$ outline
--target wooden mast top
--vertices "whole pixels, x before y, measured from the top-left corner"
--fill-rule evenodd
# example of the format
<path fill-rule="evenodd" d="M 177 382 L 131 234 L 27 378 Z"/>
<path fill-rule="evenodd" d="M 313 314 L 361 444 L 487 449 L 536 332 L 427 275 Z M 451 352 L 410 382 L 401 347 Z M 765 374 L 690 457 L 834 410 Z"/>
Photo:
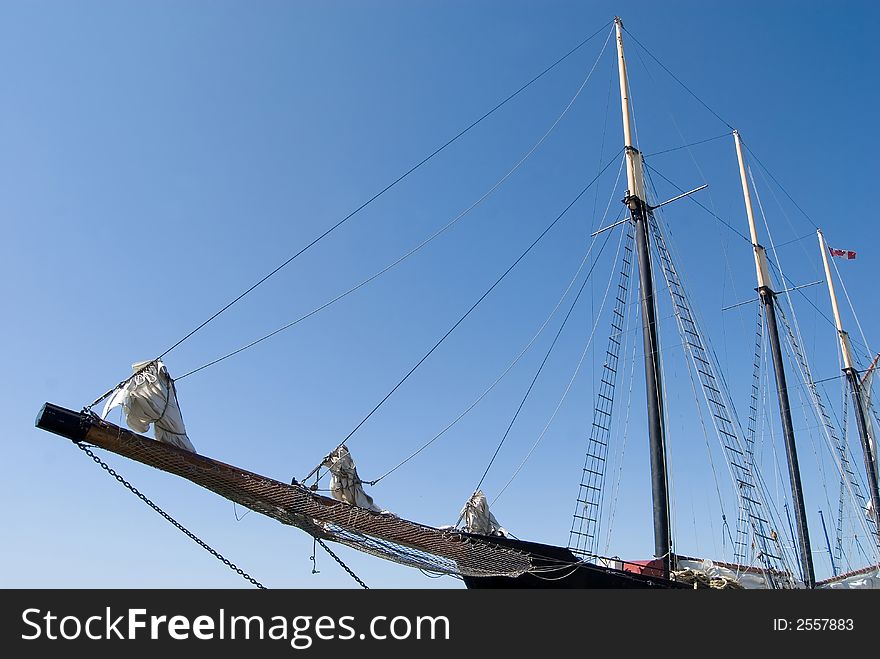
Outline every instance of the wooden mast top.
<path fill-rule="evenodd" d="M 817 228 L 817 235 L 829 292 L 836 327 L 838 334 L 844 367 L 845 370 L 854 368 L 854 364 L 848 334 L 843 328 L 838 303 L 828 259 L 828 248 L 821 230 Z"/>
<path fill-rule="evenodd" d="M 641 158 L 633 143 L 628 79 L 622 35 L 623 24 L 619 17 L 615 17 L 616 41 L 617 47 L 619 80 L 624 139 L 624 148 L 626 153 L 628 194 L 637 198 L 642 202 L 646 203 L 646 199 L 643 170 Z"/>

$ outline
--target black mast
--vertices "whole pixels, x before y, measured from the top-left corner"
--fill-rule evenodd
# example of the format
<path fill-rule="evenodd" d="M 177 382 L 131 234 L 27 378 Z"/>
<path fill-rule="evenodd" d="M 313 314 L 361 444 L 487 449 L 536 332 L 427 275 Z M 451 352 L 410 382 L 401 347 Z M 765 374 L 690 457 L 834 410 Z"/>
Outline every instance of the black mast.
<path fill-rule="evenodd" d="M 873 452 L 868 432 L 868 425 L 858 372 L 855 368 L 851 367 L 844 369 L 850 385 L 853 402 L 856 412 L 858 426 L 863 452 L 865 465 L 873 511 L 875 530 L 878 545 L 880 545 L 880 515 L 880 492 L 878 492 L 878 485 L 876 461 L 876 457 Z"/>
<path fill-rule="evenodd" d="M 817 230 L 818 237 L 836 325 L 838 333 L 844 366 L 843 370 L 849 384 L 854 407 L 856 411 L 857 424 L 862 447 L 870 497 L 874 516 L 874 528 L 877 542 L 880 547 L 880 491 L 878 491 L 877 464 L 869 433 L 869 422 L 866 415 L 864 398 L 861 389 L 861 381 L 853 360 L 848 335 L 843 329 L 833 282 L 828 261 L 828 251 L 821 230 Z"/>
<path fill-rule="evenodd" d="M 777 393 L 788 465 L 792 497 L 804 580 L 808 588 L 815 588 L 815 578 L 798 460 L 786 380 L 780 345 L 775 309 L 776 294 L 768 286 L 762 286 L 758 290 L 765 308 L 766 317 L 777 389 Z"/>
<path fill-rule="evenodd" d="M 739 133 L 733 130 L 740 170 L 741 180 L 755 258 L 758 283 L 757 290 L 764 305 L 775 375 L 780 413 L 789 472 L 791 491 L 798 537 L 798 545 L 803 573 L 803 578 L 808 588 L 815 588 L 815 577 L 800 474 L 785 373 L 779 338 L 775 307 L 776 293 L 771 289 L 765 250 L 758 243 L 749 189 L 746 176 Z"/>
<path fill-rule="evenodd" d="M 658 343 L 656 313 L 650 247 L 648 237 L 648 222 L 651 214 L 645 198 L 641 153 L 632 144 L 627 77 L 622 38 L 622 21 L 615 17 L 618 56 L 620 87 L 627 168 L 628 191 L 624 201 L 630 211 L 631 220 L 634 225 L 640 281 L 640 301 L 642 321 L 646 384 L 647 408 L 652 484 L 653 519 L 655 543 L 654 557 L 662 561 L 662 577 L 668 578 L 671 565 L 671 543 L 669 527 L 669 504 L 663 414 L 663 400 Z"/>

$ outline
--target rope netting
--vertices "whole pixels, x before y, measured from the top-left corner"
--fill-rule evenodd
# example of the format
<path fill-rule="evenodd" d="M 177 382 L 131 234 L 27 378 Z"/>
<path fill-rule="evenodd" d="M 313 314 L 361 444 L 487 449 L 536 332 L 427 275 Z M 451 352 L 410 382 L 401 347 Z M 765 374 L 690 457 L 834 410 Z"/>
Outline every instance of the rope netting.
<path fill-rule="evenodd" d="M 287 484 L 142 436 L 92 416 L 85 442 L 186 479 L 236 503 L 288 525 L 297 527 L 317 538 L 337 542 L 369 554 L 404 565 L 447 575 L 480 577 L 495 576 L 517 577 L 534 569 L 528 554 L 464 534 L 454 529 L 439 529 L 409 521 L 392 514 L 372 512 L 314 493 L 299 483 Z"/>

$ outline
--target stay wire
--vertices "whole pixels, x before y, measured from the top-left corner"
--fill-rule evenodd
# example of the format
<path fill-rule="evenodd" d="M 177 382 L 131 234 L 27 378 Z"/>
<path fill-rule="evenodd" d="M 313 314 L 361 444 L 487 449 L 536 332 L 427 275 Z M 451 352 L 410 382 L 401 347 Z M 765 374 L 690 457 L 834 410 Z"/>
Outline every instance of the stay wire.
<path fill-rule="evenodd" d="M 699 206 L 713 217 L 738 236 L 751 244 L 751 240 L 729 223 L 696 199 L 691 194 L 686 198 Z M 645 162 L 645 167 L 658 175 L 675 188 L 681 193 L 685 192 L 684 188 L 679 186 L 654 167 Z"/>
<path fill-rule="evenodd" d="M 802 288 L 798 287 L 795 282 L 786 275 L 775 261 L 768 256 L 767 261 L 770 269 L 778 273 L 781 281 L 785 282 L 790 288 L 790 292 L 797 292 L 829 325 L 836 328 L 835 321 L 819 308 L 814 301 L 809 298 L 804 292 Z M 851 339 L 852 344 L 858 342 Z M 775 251 L 772 249 L 769 251 Z"/>
<path fill-rule="evenodd" d="M 249 343 L 191 370 L 176 379 L 180 380 L 241 353 L 291 328 L 351 294 L 375 280 L 421 250 L 430 243 L 451 228 L 498 190 L 506 180 L 512 176 L 539 148 L 556 128 L 572 107 L 589 81 L 607 46 L 611 34 L 610 32 L 598 57 L 575 93 L 560 114 L 546 131 L 508 171 L 475 201 L 461 211 L 446 224 L 398 258 L 377 272 L 305 314 Z"/>
<path fill-rule="evenodd" d="M 462 137 L 565 60 L 606 29 L 611 24 L 611 20 L 600 28 L 515 91 L 453 137 L 437 148 L 336 223 L 295 253 L 184 336 L 159 355 L 159 360 L 187 340 L 223 313 L 315 245 L 369 205 Z"/>
<path fill-rule="evenodd" d="M 691 147 L 703 144 L 724 138 L 730 136 L 733 132 L 728 132 L 726 133 L 687 144 L 658 151 L 648 154 L 644 154 L 644 157 L 649 157 L 668 153 L 684 149 L 688 149 Z"/>
<path fill-rule="evenodd" d="M 595 267 L 611 236 L 611 232 L 607 232 L 605 239 L 601 246 L 597 256 L 573 300 L 558 330 L 519 405 L 501 439 L 474 491 L 479 490 L 490 470 L 512 428 L 550 356 L 587 284 Z"/>
<path fill-rule="evenodd" d="M 582 350 L 578 361 L 564 391 L 544 427 L 518 466 L 505 484 L 494 497 L 492 505 L 496 503 L 520 473 L 548 431 L 565 401 L 579 373 L 584 360 L 591 346 L 605 307 L 609 292 L 614 281 L 614 277 L 610 276 L 608 280 L 603 298 L 598 313 L 593 313 L 595 320 L 585 345 Z M 618 247 L 614 261 L 617 263 L 624 240 L 628 234 L 621 232 L 621 238 L 618 243 Z"/>
<path fill-rule="evenodd" d="M 614 156 L 600 171 L 575 197 L 540 234 L 495 281 L 429 350 L 394 386 L 353 429 L 342 441 L 338 446 L 343 446 L 391 396 L 430 356 L 479 305 L 531 251 L 544 237 L 569 211 L 613 163 L 617 161 L 618 151 Z"/>
<path fill-rule="evenodd" d="M 827 323 L 836 328 L 835 322 L 812 301 L 801 288 L 797 287 L 795 283 L 784 274 L 778 264 L 768 256 L 768 263 L 770 267 L 778 272 L 782 281 L 786 283 L 804 299 Z M 794 199 L 781 184 L 778 180 L 760 160 L 747 143 L 743 141 L 746 149 L 749 154 L 759 166 L 762 172 L 767 174 L 771 179 L 794 205 L 815 228 L 819 228 L 815 222 Z M 775 252 L 782 244 L 767 250 Z M 851 338 L 851 342 L 856 345 L 861 345 L 856 341 Z M 790 242 L 796 242 L 804 238 L 800 238 Z"/>
<path fill-rule="evenodd" d="M 816 223 L 789 193 L 772 173 L 761 161 L 751 148 L 743 141 L 746 149 L 754 160 L 794 205 L 812 225 L 816 229 L 820 228 Z"/>
<path fill-rule="evenodd" d="M 808 238 L 815 238 L 815 233 L 811 233 L 780 243 L 769 249 L 766 251 L 774 251 L 774 252 L 784 246 L 785 246 L 802 241 Z"/>
<path fill-rule="evenodd" d="M 822 427 L 829 451 L 836 464 L 837 470 L 844 484 L 849 481 L 842 462 L 835 452 L 832 433 L 831 420 L 824 412 L 824 408 L 818 390 L 814 386 L 810 386 L 811 381 L 815 386 L 809 364 L 799 346 L 804 344 L 803 338 L 794 308 L 790 291 L 785 291 L 784 295 L 791 313 L 792 320 L 790 324 L 777 298 L 776 303 L 780 317 L 788 333 L 788 340 L 785 345 L 792 359 L 797 360 L 803 381 L 813 395 L 811 399 L 811 407 L 819 423 L 818 427 Z M 748 172 L 762 218 L 772 247 L 774 247 L 773 238 L 752 172 L 750 167 Z M 823 465 L 819 461 L 819 466 L 822 479 L 822 485 L 826 495 L 826 504 L 831 508 L 830 501 L 827 494 L 826 479 Z M 852 499 L 857 509 L 861 507 L 855 492 L 851 492 Z M 780 263 L 776 265 L 780 275 L 783 279 L 787 280 Z M 869 525 L 865 524 L 864 529 L 867 536 L 871 536 Z M 811 433 L 810 438 L 818 462 L 818 456 Z M 802 390 L 798 387 L 798 393 L 803 400 Z"/>
<path fill-rule="evenodd" d="M 528 351 L 544 330 L 558 310 L 579 275 L 589 256 L 593 245 L 591 244 L 574 276 L 570 281 L 562 296 L 537 331 L 526 345 L 507 366 L 503 372 L 467 407 L 463 411 L 441 430 L 398 463 L 378 477 L 365 483 L 374 486 L 416 457 L 429 447 L 476 407 L 514 367 Z"/>
<path fill-rule="evenodd" d="M 623 28 L 638 46 L 643 50 L 668 74 L 687 92 L 715 117 L 733 131 L 734 127 L 716 112 L 698 96 L 668 68 L 645 46 L 628 30 L 625 27 Z"/>
<path fill-rule="evenodd" d="M 494 381 L 454 419 L 430 439 L 394 466 L 375 479 L 363 482 L 373 486 L 409 462 L 430 446 L 448 431 L 481 402 L 519 362 L 529 350 L 545 329 L 555 315 L 579 277 L 591 254 L 596 241 L 596 236 L 593 236 L 588 248 L 575 273 L 570 280 L 558 301 L 536 332 L 527 343 Z M 621 164 L 615 184 L 615 188 L 622 172 L 625 159 L 621 159 Z M 607 217 L 608 207 L 603 218 Z"/>
<path fill-rule="evenodd" d="M 705 420 L 703 407 L 699 402 L 699 397 L 697 391 L 697 384 L 700 380 L 696 372 L 697 368 L 693 359 L 684 358 L 684 360 L 688 373 L 692 394 L 701 428 L 713 477 L 719 507 L 724 525 L 727 525 L 727 517 L 715 463 L 713 458 L 709 436 Z M 684 346 L 689 341 L 682 329 L 683 325 L 679 322 L 675 322 Z M 649 170 L 647 179 L 655 197 L 658 198 L 657 189 Z M 677 305 L 674 292 L 666 280 L 666 288 L 672 298 L 673 306 Z M 661 217 L 659 213 L 655 218 L 659 231 Z M 674 317 L 678 320 L 678 313 L 673 313 Z M 724 137 L 731 134 L 728 133 L 718 137 Z M 664 403 L 664 408 L 668 403 L 668 398 Z M 669 418 L 668 411 L 665 418 Z M 673 256 L 670 252 L 670 261 Z M 730 535 L 729 526 L 728 527 L 728 535 Z M 731 536 L 731 544 L 734 544 Z M 722 533 L 722 543 L 724 538 Z"/>
<path fill-rule="evenodd" d="M 851 311 L 852 316 L 855 321 L 861 337 L 868 352 L 868 357 L 874 354 L 872 348 L 868 345 L 868 341 L 855 310 L 855 308 L 848 293 L 844 280 L 841 275 L 836 261 L 832 258 L 832 263 L 839 282 Z"/>

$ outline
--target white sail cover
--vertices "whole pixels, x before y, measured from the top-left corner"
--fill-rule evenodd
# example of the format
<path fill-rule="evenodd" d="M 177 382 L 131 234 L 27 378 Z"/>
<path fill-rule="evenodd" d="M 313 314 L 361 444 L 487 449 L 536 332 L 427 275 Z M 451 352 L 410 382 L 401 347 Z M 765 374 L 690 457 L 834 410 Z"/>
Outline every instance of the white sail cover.
<path fill-rule="evenodd" d="M 880 566 L 875 566 L 831 580 L 824 582 L 821 587 L 831 589 L 880 589 Z"/>
<path fill-rule="evenodd" d="M 460 514 L 465 523 L 465 529 L 471 533 L 487 535 L 500 535 L 506 537 L 507 532 L 498 522 L 490 510 L 484 494 L 481 490 L 477 490 L 468 501 L 465 505 Z"/>
<path fill-rule="evenodd" d="M 372 498 L 363 489 L 362 482 L 357 473 L 356 465 L 347 447 L 341 445 L 328 455 L 322 463 L 331 472 L 330 489 L 332 497 L 345 503 L 377 512 L 384 512 L 374 502 Z"/>
<path fill-rule="evenodd" d="M 872 398 L 872 390 L 873 380 L 875 376 L 877 360 L 880 356 L 879 354 L 865 374 L 861 382 L 861 394 L 865 410 L 871 410 Z M 874 428 L 872 421 L 871 416 L 867 415 L 866 421 L 868 440 L 872 455 L 874 456 L 876 473 L 878 478 L 880 478 L 880 459 L 878 459 L 877 446 L 875 439 Z M 873 508 L 873 501 L 869 500 L 866 505 L 865 512 L 866 517 L 872 524 L 876 524 L 880 523 L 876 512 Z"/>
<path fill-rule="evenodd" d="M 195 453 L 195 448 L 187 436 L 174 385 L 165 365 L 160 360 L 134 363 L 132 367 L 135 374 L 111 395 L 104 407 L 101 417 L 105 419 L 111 410 L 118 406 L 122 407 L 128 426 L 137 433 L 146 433 L 152 423 L 154 430 L 154 436 L 158 440 Z"/>
<path fill-rule="evenodd" d="M 871 410 L 872 398 L 872 388 L 876 367 L 876 358 L 875 360 L 864 375 L 861 384 L 861 394 L 863 401 L 865 411 Z M 868 442 L 875 460 L 875 466 L 878 470 L 878 477 L 880 477 L 880 461 L 877 457 L 877 447 L 874 434 L 874 429 L 870 414 L 868 414 L 866 420 L 868 438 Z M 869 510 L 868 516 L 872 519 L 872 514 Z"/>
<path fill-rule="evenodd" d="M 692 570 L 703 574 L 710 579 L 728 579 L 735 582 L 745 589 L 766 589 L 770 586 L 762 573 L 759 569 L 720 563 L 707 559 L 686 559 L 682 557 L 678 557 L 675 562 L 679 570 Z M 803 583 L 797 582 L 789 585 L 796 588 L 803 588 Z"/>

